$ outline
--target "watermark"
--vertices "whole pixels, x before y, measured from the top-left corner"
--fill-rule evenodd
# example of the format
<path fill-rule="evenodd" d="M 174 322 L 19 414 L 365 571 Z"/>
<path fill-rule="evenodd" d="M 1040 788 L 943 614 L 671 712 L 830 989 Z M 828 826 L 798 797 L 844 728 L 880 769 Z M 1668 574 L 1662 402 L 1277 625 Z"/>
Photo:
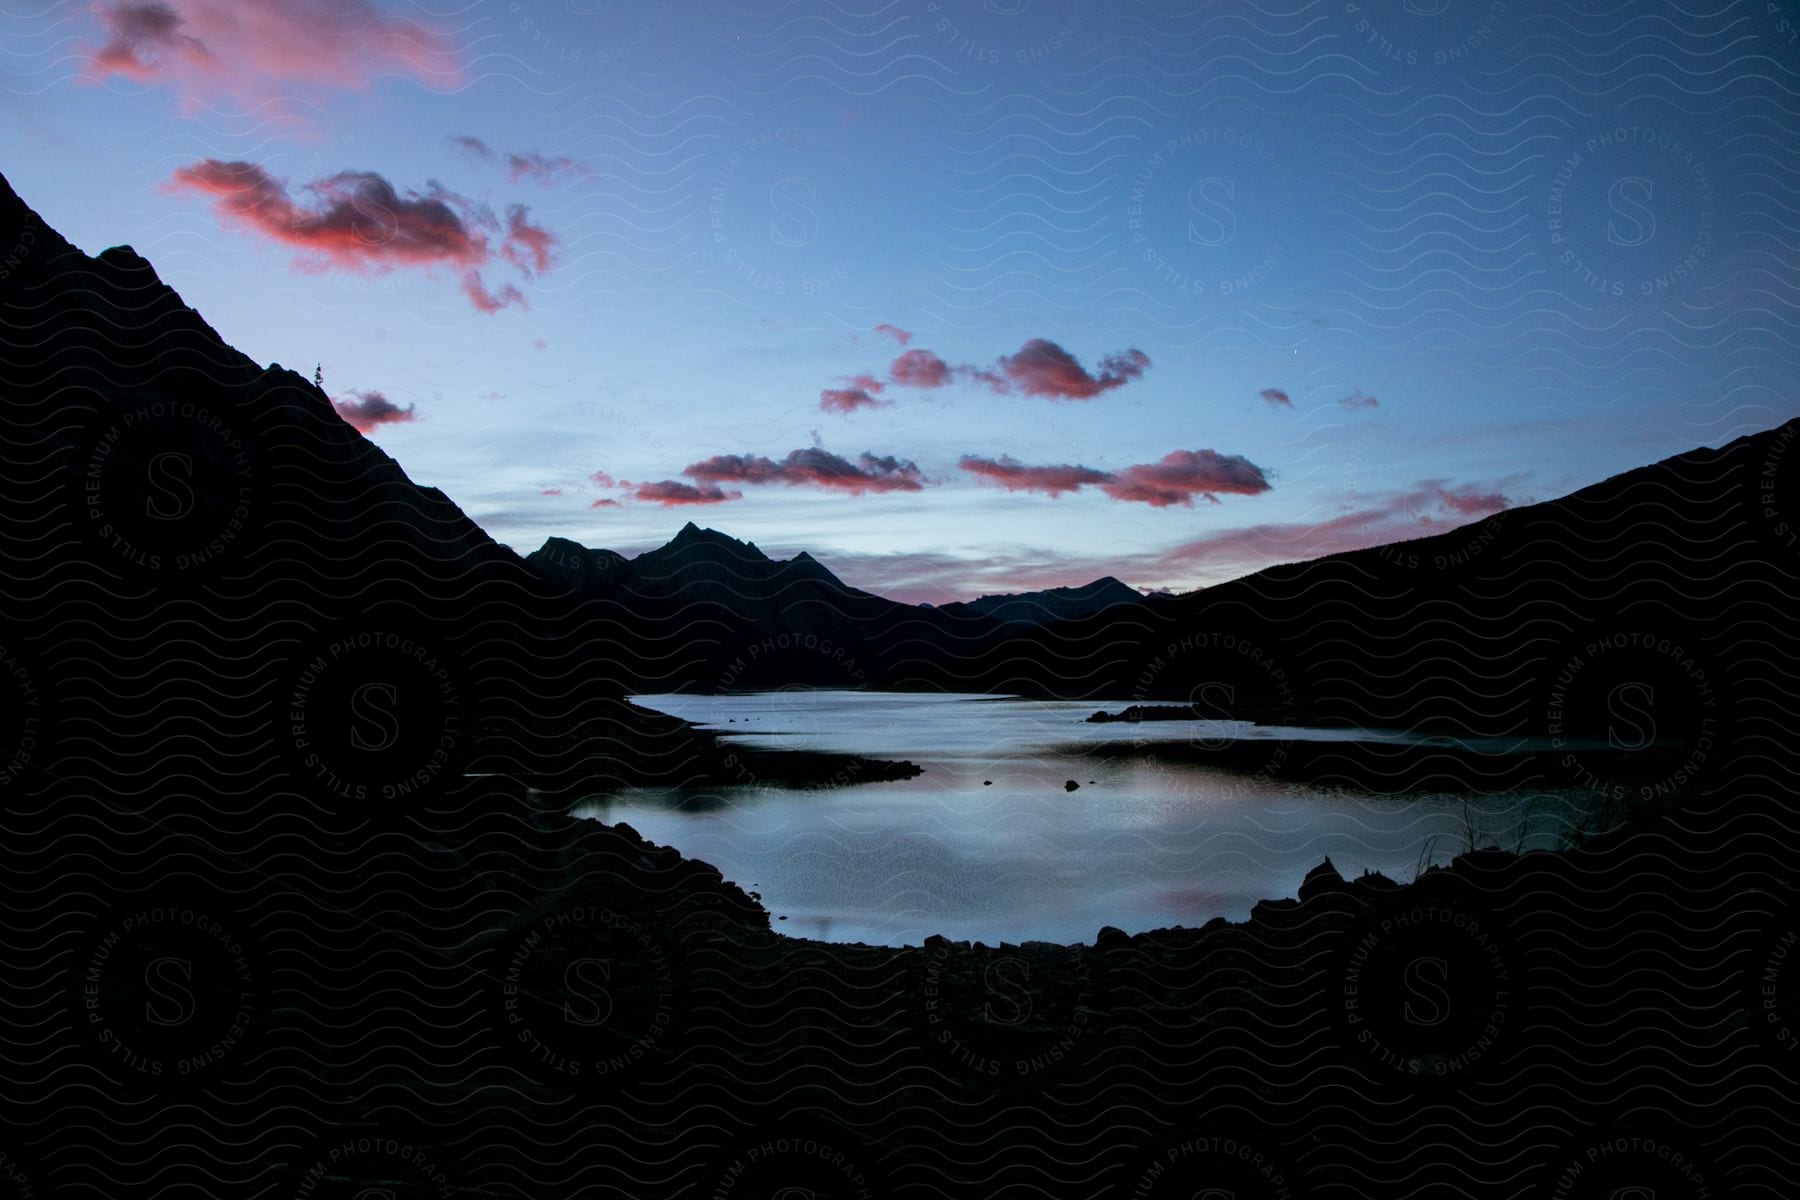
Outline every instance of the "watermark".
<path fill-rule="evenodd" d="M 1545 233 L 1552 277 L 1561 280 L 1572 296 L 1594 300 L 1668 297 L 1685 288 L 1716 255 L 1717 191 L 1698 147 L 1654 126 L 1620 125 L 1571 137 L 1556 162 L 1545 198 Z"/>
<path fill-rule="evenodd" d="M 563 0 L 544 3 L 539 0 L 505 0 L 506 20 L 525 43 L 529 52 L 547 61 L 574 66 L 616 66 L 641 57 L 655 43 L 670 10 L 670 0 Z"/>
<path fill-rule="evenodd" d="M 1800 439 L 1800 422 L 1790 422 L 1773 433 L 1769 450 L 1756 475 L 1754 503 L 1767 532 L 1778 548 L 1790 552 L 1800 549 L 1800 506 L 1794 502 L 1800 497 L 1800 451 L 1795 450 L 1795 442 Z"/>
<path fill-rule="evenodd" d="M 1670 799 L 1694 788 L 1717 758 L 1726 732 L 1720 686 L 1696 645 L 1665 634 L 1640 631 L 1594 632 L 1578 644 L 1550 678 L 1543 722 L 1555 762 L 1570 773 L 1583 790 L 1611 800 L 1657 801 Z"/>
<path fill-rule="evenodd" d="M 927 44 L 943 52 L 947 65 L 972 67 L 1033 66 L 1044 64 L 1099 33 L 1091 4 L 1084 0 L 1071 5 L 1035 0 L 926 0 L 921 14 L 927 31 Z"/>
<path fill-rule="evenodd" d="M 1800 922 L 1791 903 L 1770 916 L 1759 931 L 1758 949 L 1745 980 L 1745 1007 L 1753 1031 L 1789 1070 L 1800 1070 Z"/>
<path fill-rule="evenodd" d="M 814 131 L 793 127 L 763 131 L 728 149 L 706 192 L 707 229 L 712 243 L 735 285 L 769 296 L 822 297 L 848 282 L 855 264 L 845 247 L 842 230 L 834 227 L 830 217 L 843 211 L 830 194 L 843 174 L 834 161 L 839 148 Z"/>
<path fill-rule="evenodd" d="M 989 950 L 962 949 L 942 939 L 933 939 L 922 950 L 923 973 L 914 994 L 921 1003 L 924 1037 L 930 1047 L 960 1070 L 995 1081 L 1041 1081 L 1093 1054 L 1095 1023 L 1090 1007 L 1095 1000 L 1095 987 L 1084 949 L 1038 944 Z"/>
<path fill-rule="evenodd" d="M 663 941 L 635 918 L 606 907 L 578 906 L 561 910 L 523 927 L 498 966 L 498 1018 L 503 1037 L 535 1074 L 565 1089 L 608 1088 L 648 1064 L 671 1055 L 670 1038 L 676 1016 L 676 971 Z"/>
<path fill-rule="evenodd" d="M 1509 6 L 1506 0 L 1341 0 L 1340 19 L 1363 60 L 1386 67 L 1467 67 L 1492 53 L 1494 42 L 1508 16 Z"/>
<path fill-rule="evenodd" d="M 215 901 L 204 906 L 179 899 L 127 907 L 92 942 L 75 983 L 77 1022 L 108 1075 L 155 1089 L 201 1080 L 244 1058 L 254 1016 L 267 988 L 254 940 L 215 912 L 223 907 Z"/>
<path fill-rule="evenodd" d="M 1197 127 L 1164 139 L 1140 164 L 1127 181 L 1124 225 L 1132 254 L 1158 283 L 1189 297 L 1233 297 L 1264 286 L 1293 264 L 1298 215 L 1291 164 L 1284 163 L 1267 142 L 1245 131 L 1224 127 Z"/>
<path fill-rule="evenodd" d="M 214 567 L 243 551 L 258 504 L 258 452 L 252 439 L 219 414 L 191 401 L 164 400 L 140 403 L 102 421 L 91 437 L 79 481 L 81 510 L 89 536 L 135 570 L 165 576 Z"/>
<path fill-rule="evenodd" d="M 1342 1029 L 1351 1047 L 1365 1056 L 1382 1077 L 1413 1083 L 1463 1083 L 1497 1060 L 1507 1040 L 1521 1023 L 1519 985 L 1514 975 L 1513 957 L 1502 940 L 1499 921 L 1465 898 L 1441 889 L 1426 889 L 1423 897 L 1416 886 L 1397 902 L 1381 907 L 1353 934 L 1334 987 Z"/>
<path fill-rule="evenodd" d="M 47 739 L 47 720 L 45 698 L 17 650 L 5 643 L 0 643 L 0 728 L 0 792 L 16 787 L 37 758 Z"/>
<path fill-rule="evenodd" d="M 0 259 L 0 283 L 9 280 L 37 250 L 38 239 L 35 231 L 27 228 L 20 231 L 18 238 Z"/>
<path fill-rule="evenodd" d="M 727 1153 L 709 1189 L 699 1194 L 714 1200 L 823 1200 L 840 1197 L 868 1199 L 886 1194 L 885 1184 L 868 1153 L 849 1132 L 813 1127 L 814 1121 L 801 1121 L 753 1132 L 742 1139 Z"/>
<path fill-rule="evenodd" d="M 1503 510 L 1440 534 L 1426 533 L 1418 539 L 1378 544 L 1371 551 L 1379 561 L 1409 572 L 1456 574 L 1472 567 L 1490 553 L 1502 537 L 1507 523 L 1507 512 Z M 1391 537 L 1392 530 L 1383 528 L 1380 532 Z"/>
<path fill-rule="evenodd" d="M 392 814 L 438 790 L 457 775 L 455 767 L 467 745 L 469 721 L 458 686 L 458 667 L 438 643 L 423 636 L 384 629 L 339 632 L 302 651 L 287 681 L 282 715 L 295 773 L 325 797 L 354 805 L 348 810 L 359 815 Z"/>
<path fill-rule="evenodd" d="M 1800 47 L 1800 16 L 1788 0 L 1763 0 L 1762 15 L 1767 36 L 1776 48 L 1792 52 Z"/>
<path fill-rule="evenodd" d="M 447 1200 L 462 1190 L 460 1180 L 443 1164 L 438 1151 L 419 1147 L 401 1138 L 377 1136 L 345 1136 L 340 1140 L 328 1140 L 313 1154 L 293 1194 L 295 1200 L 325 1200 L 330 1197 L 353 1197 L 357 1200 L 395 1200 L 399 1197 L 440 1197 Z"/>
<path fill-rule="evenodd" d="M 1209 780 L 1205 785 L 1208 795 L 1230 795 L 1265 787 L 1277 781 L 1291 753 L 1284 740 L 1245 738 L 1241 724 L 1284 726 L 1296 723 L 1299 692 L 1286 664 L 1258 642 L 1233 632 L 1205 631 L 1183 635 L 1155 650 L 1131 684 L 1132 706 L 1111 714 L 1132 730 L 1132 748 L 1142 750 L 1170 743 L 1213 754 L 1235 753 L 1230 780 Z M 1156 714 L 1169 709 L 1183 710 L 1192 715 L 1165 722 Z M 1177 787 L 1193 788 L 1192 780 L 1180 780 Z"/>
<path fill-rule="evenodd" d="M 1288 1165 L 1253 1141 L 1233 1135 L 1193 1135 L 1157 1148 L 1130 1176 L 1129 1200 L 1293 1200 L 1297 1193 L 1289 1181 L 1292 1172 Z"/>
<path fill-rule="evenodd" d="M 8 1200 L 32 1200 L 38 1194 L 33 1186 L 29 1172 L 11 1155 L 4 1150 L 0 1150 L 0 1184 L 4 1184 L 4 1189 L 0 1191 Z"/>
<path fill-rule="evenodd" d="M 1553 1167 L 1548 1187 L 1536 1193 L 1550 1200 L 1711 1200 L 1718 1179 L 1714 1170 L 1691 1150 L 1663 1137 L 1618 1133 L 1599 1136 L 1594 1141 L 1564 1154 Z"/>

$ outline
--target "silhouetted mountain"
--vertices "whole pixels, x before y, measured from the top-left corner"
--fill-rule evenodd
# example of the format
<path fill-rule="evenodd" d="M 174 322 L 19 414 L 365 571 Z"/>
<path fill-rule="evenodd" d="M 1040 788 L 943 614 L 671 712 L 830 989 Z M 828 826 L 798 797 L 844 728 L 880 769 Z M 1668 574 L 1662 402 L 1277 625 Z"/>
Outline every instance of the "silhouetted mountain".
<path fill-rule="evenodd" d="M 583 599 L 603 603 L 613 619 L 636 630 L 641 645 L 659 648 L 684 639 L 683 652 L 676 661 L 654 653 L 629 660 L 640 690 L 744 690 L 788 686 L 864 688 L 876 680 L 901 687 L 912 663 L 945 664 L 976 654 L 1015 627 L 1041 625 L 1141 601 L 1139 594 L 1111 577 L 1081 587 L 999 596 L 935 607 L 900 603 L 846 585 L 805 550 L 787 560 L 772 560 L 754 545 L 690 522 L 667 544 L 631 559 L 554 536 L 526 560 Z"/>
<path fill-rule="evenodd" d="M 1078 587 L 1059 587 L 1033 592 L 983 596 L 975 601 L 940 605 L 937 611 L 988 616 L 1005 623 L 1040 625 L 1056 621 L 1088 617 L 1114 606 L 1140 603 L 1144 598 L 1140 593 L 1109 575 Z"/>
<path fill-rule="evenodd" d="M 1228 583 L 1012 634 L 960 663 L 912 664 L 908 685 L 1018 691 L 1110 702 L 1181 701 L 1209 716 L 1465 734 L 1605 734 L 1626 706 L 1651 707 L 1640 719 L 1697 739 L 1703 730 L 1729 726 L 1743 672 L 1758 670 L 1742 651 L 1743 631 L 1768 618 L 1769 599 L 1792 585 L 1791 532 L 1797 421 L 1714 448 L 1697 449 L 1611 478 L 1557 500 L 1515 508 L 1435 536 L 1266 569 Z"/>

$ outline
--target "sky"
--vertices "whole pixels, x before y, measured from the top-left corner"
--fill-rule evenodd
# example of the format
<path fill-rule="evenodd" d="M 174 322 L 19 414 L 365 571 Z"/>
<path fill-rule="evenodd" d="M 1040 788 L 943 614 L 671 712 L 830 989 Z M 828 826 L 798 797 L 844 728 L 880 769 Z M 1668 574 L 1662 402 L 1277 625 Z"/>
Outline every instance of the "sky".
<path fill-rule="evenodd" d="M 129 243 L 229 341 L 254 358 L 321 375 L 337 408 L 423 484 L 442 488 L 494 537 L 525 554 L 553 535 L 633 554 L 663 543 L 690 519 L 786 556 L 805 548 L 849 582 L 903 600 L 938 602 L 1116 576 L 1141 589 L 1202 587 L 1280 561 L 1445 531 L 1701 444 L 1716 445 L 1800 414 L 1800 9 L 1781 0 L 1691 5 L 1520 0 L 761 0 L 99 0 L 10 0 L 0 8 L 0 170 L 49 222 L 87 252 Z"/>

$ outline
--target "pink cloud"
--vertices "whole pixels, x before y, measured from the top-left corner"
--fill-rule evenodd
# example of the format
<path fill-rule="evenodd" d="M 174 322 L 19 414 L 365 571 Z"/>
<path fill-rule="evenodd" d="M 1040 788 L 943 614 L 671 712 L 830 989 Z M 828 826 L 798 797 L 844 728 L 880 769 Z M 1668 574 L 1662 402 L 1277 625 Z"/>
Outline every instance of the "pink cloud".
<path fill-rule="evenodd" d="M 604 471 L 595 471 L 588 477 L 592 482 L 601 487 L 611 487 L 615 486 L 615 482 L 614 478 Z"/>
<path fill-rule="evenodd" d="M 1177 450 L 1166 455 L 1158 463 L 1133 465 L 1118 472 L 1100 488 L 1115 499 L 1145 503 L 1155 507 L 1178 505 L 1190 507 L 1197 496 L 1216 502 L 1218 494 L 1256 495 L 1271 489 L 1263 470 L 1240 455 L 1221 455 L 1209 449 L 1195 451 Z"/>
<path fill-rule="evenodd" d="M 959 460 L 959 466 L 964 471 L 995 482 L 1007 491 L 1038 491 L 1055 498 L 1066 492 L 1078 491 L 1083 486 L 1108 482 L 1113 478 L 1111 473 L 1077 465 L 1026 466 L 1005 455 L 996 460 L 975 456 L 965 456 Z"/>
<path fill-rule="evenodd" d="M 874 327 L 874 332 L 886 334 L 894 339 L 900 346 L 905 347 L 910 341 L 913 335 L 908 331 L 887 323 L 882 323 Z"/>
<path fill-rule="evenodd" d="M 637 484 L 633 495 L 636 500 L 657 503 L 665 507 L 722 503 L 743 498 L 740 491 L 726 491 L 716 486 L 707 485 L 697 486 L 673 480 Z M 597 502 L 592 507 L 602 507 L 603 503 Z"/>
<path fill-rule="evenodd" d="M 1273 388 L 1267 388 L 1259 392 L 1260 397 L 1272 405 L 1291 407 L 1291 398 L 1284 390 Z"/>
<path fill-rule="evenodd" d="M 1196 496 L 1216 501 L 1218 494 L 1256 495 L 1271 489 L 1263 470 L 1243 457 L 1206 449 L 1197 451 L 1178 450 L 1170 453 L 1157 463 L 1132 465 L 1114 473 L 1077 465 L 1027 466 L 1005 455 L 996 460 L 967 455 L 958 462 L 962 470 L 996 482 L 1009 491 L 1042 491 L 1054 497 L 1092 484 L 1114 499 L 1160 507 L 1179 505 L 1191 507 Z"/>
<path fill-rule="evenodd" d="M 1132 349 L 1102 358 L 1098 375 L 1090 374 L 1073 355 L 1055 343 L 1041 338 L 1027 340 L 1016 354 L 1002 358 L 997 365 L 1011 383 L 1026 395 L 1060 399 L 1087 400 L 1137 379 L 1151 364 L 1144 352 Z"/>
<path fill-rule="evenodd" d="M 613 507 L 620 507 L 619 501 L 609 498 L 595 499 L 590 505 L 590 509 Z"/>
<path fill-rule="evenodd" d="M 753 484 L 782 483 L 791 486 L 806 486 L 843 491 L 857 495 L 871 492 L 922 491 L 921 469 L 911 461 L 864 452 L 853 462 L 819 447 L 796 449 L 779 462 L 764 457 L 727 454 L 689 465 L 682 473 L 702 482 Z"/>
<path fill-rule="evenodd" d="M 166 188 L 209 196 L 220 219 L 302 252 L 295 265 L 305 270 L 336 268 L 379 274 L 401 267 L 430 268 L 442 266 L 458 271 L 464 293 L 479 311 L 490 312 L 525 303 L 522 293 L 510 282 L 490 290 L 479 271 L 495 257 L 490 233 L 500 237 L 499 257 L 528 276 L 552 266 L 556 236 L 531 222 L 525 206 L 509 207 L 504 231 L 491 211 L 435 184 L 403 194 L 381 175 L 366 171 L 347 171 L 304 185 L 310 202 L 296 202 L 285 184 L 249 162 L 208 159 L 174 170 Z"/>
<path fill-rule="evenodd" d="M 469 135 L 450 135 L 447 139 L 454 147 L 471 157 L 486 161 L 492 159 L 493 151 L 483 140 Z"/>
<path fill-rule="evenodd" d="M 176 88 L 190 107 L 225 94 L 245 100 L 269 99 L 291 85 L 362 89 L 381 74 L 399 72 L 443 88 L 461 82 L 461 69 L 447 33 L 437 25 L 405 17 L 382 15 L 366 0 L 117 0 L 94 5 L 104 31 L 104 42 L 91 49 L 91 70 L 98 79 L 114 75 Z"/>
<path fill-rule="evenodd" d="M 1350 395 L 1338 400 L 1340 406 L 1350 410 L 1379 407 L 1379 402 L 1377 398 L 1366 394 L 1358 387 Z"/>
<path fill-rule="evenodd" d="M 1459 515 L 1475 517 L 1488 515 L 1505 509 L 1511 502 L 1508 497 L 1498 491 L 1480 492 L 1472 484 L 1453 488 L 1439 486 L 1435 489 L 1438 500 L 1447 509 Z"/>
<path fill-rule="evenodd" d="M 890 367 L 890 377 L 896 385 L 918 388 L 938 388 L 946 385 L 951 379 L 952 369 L 944 360 L 931 351 L 920 348 L 908 350 L 894 359 Z"/>
<path fill-rule="evenodd" d="M 875 397 L 884 390 L 884 384 L 872 376 L 864 374 L 856 376 L 846 381 L 847 387 L 823 390 L 820 394 L 820 410 L 850 414 L 860 408 L 885 406 L 889 403 Z"/>
<path fill-rule="evenodd" d="M 586 175 L 588 169 L 568 157 L 548 157 L 535 151 L 507 153 L 506 158 L 508 177 L 514 183 L 527 179 L 546 186 L 550 186 L 569 178 Z"/>
<path fill-rule="evenodd" d="M 402 407 L 390 401 L 381 392 L 374 390 L 352 390 L 346 393 L 354 399 L 333 401 L 334 408 L 342 418 L 360 432 L 366 434 L 385 424 L 413 422 L 416 418 L 413 404 Z"/>

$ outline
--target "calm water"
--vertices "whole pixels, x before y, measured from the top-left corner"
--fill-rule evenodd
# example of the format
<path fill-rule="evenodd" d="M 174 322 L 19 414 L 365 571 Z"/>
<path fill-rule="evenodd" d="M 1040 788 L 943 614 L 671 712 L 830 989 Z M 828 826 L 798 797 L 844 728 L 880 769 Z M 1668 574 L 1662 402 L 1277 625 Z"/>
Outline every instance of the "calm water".
<path fill-rule="evenodd" d="M 1084 723 L 1097 707 L 1115 711 L 1131 702 L 1059 702 L 967 696 L 799 690 L 735 696 L 654 695 L 634 701 L 764 747 L 826 750 L 912 760 L 926 771 L 911 780 L 822 790 L 751 786 L 680 791 L 638 789 L 589 800 L 578 811 L 603 820 L 628 822 L 646 836 L 716 865 L 726 877 L 760 894 L 783 932 L 829 940 L 915 945 L 931 934 L 979 941 L 1090 941 L 1105 924 L 1134 932 L 1170 925 L 1199 925 L 1218 915 L 1241 920 L 1258 899 L 1293 896 L 1306 871 L 1328 854 L 1346 877 L 1367 868 L 1409 880 L 1434 839 L 1436 861 L 1446 861 L 1463 842 L 1465 816 L 1510 850 L 1525 822 L 1524 847 L 1548 846 L 1583 814 L 1584 798 L 1575 792 L 1393 798 L 1264 782 L 1247 775 L 1128 759 L 1100 761 L 1057 751 L 1070 743 L 1211 737 L 1335 739 L 1342 732 L 1269 728 L 1217 721 L 1133 725 Z"/>

